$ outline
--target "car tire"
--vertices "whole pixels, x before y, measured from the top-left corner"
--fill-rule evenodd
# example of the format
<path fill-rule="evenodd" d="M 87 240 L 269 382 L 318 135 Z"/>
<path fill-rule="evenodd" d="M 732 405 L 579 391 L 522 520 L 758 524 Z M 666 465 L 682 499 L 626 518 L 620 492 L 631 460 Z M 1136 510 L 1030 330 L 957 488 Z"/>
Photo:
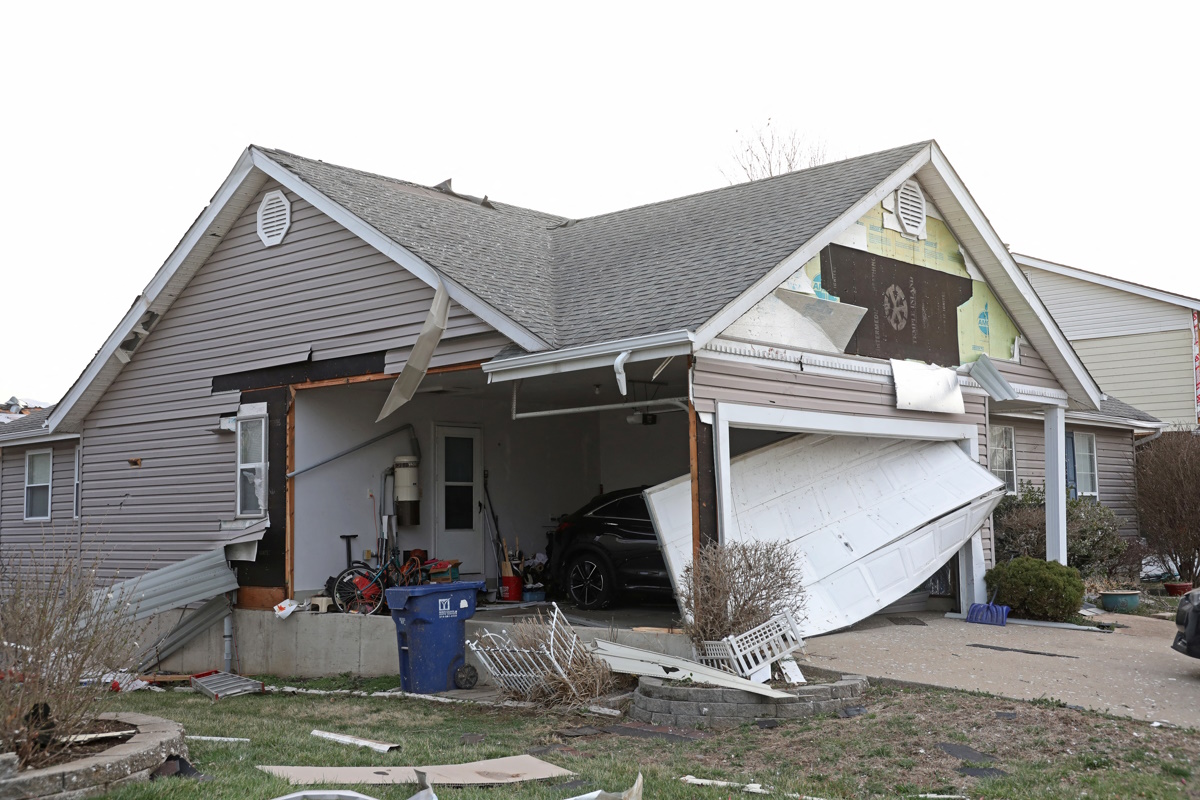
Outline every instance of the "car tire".
<path fill-rule="evenodd" d="M 565 573 L 565 586 L 568 597 L 581 609 L 586 610 L 601 609 L 609 606 L 615 594 L 614 578 L 612 570 L 603 558 L 593 553 L 584 553 L 572 559 Z"/>

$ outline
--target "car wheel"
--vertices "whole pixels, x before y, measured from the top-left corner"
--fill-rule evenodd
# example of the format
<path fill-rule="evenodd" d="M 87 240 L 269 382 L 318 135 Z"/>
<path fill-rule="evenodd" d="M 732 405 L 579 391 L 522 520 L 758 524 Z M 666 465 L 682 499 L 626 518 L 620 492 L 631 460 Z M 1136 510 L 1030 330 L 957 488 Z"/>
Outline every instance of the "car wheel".
<path fill-rule="evenodd" d="M 572 559 L 566 573 L 567 593 L 571 600 L 580 608 L 586 610 L 605 608 L 611 603 L 614 593 L 614 583 L 611 569 L 599 556 L 592 554 L 584 554 Z"/>

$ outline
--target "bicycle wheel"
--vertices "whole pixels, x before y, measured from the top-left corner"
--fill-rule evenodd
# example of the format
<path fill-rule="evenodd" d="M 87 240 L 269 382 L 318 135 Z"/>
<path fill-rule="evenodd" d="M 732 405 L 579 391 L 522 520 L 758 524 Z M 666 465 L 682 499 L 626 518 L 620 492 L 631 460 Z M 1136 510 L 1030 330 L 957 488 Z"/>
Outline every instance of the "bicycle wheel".
<path fill-rule="evenodd" d="M 380 608 L 384 599 L 383 587 L 370 570 L 359 567 L 351 567 L 338 575 L 333 586 L 333 597 L 335 605 L 339 610 L 345 613 L 372 614 Z"/>

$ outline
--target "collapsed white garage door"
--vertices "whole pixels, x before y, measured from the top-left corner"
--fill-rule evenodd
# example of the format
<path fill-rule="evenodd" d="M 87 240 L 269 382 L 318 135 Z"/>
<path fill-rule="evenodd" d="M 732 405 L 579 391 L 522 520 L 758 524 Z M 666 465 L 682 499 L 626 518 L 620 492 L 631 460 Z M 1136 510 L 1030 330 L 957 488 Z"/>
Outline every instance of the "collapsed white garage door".
<path fill-rule="evenodd" d="M 723 533 L 725 543 L 746 540 L 782 541 L 790 544 L 800 564 L 807 595 L 807 615 L 801 631 L 809 636 L 846 627 L 888 606 L 927 580 L 979 530 L 1003 496 L 1003 484 L 951 442 L 905 440 L 837 435 L 801 434 L 731 460 L 732 529 Z M 692 556 L 690 475 L 645 490 L 670 574 L 677 590 Z"/>

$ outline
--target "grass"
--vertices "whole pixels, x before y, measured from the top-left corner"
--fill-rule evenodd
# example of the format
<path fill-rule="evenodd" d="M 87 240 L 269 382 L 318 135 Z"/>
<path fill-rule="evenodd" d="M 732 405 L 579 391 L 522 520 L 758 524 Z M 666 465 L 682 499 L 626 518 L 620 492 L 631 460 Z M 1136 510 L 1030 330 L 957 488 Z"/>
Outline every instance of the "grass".
<path fill-rule="evenodd" d="M 200 694 L 138 692 L 116 698 L 117 707 L 179 720 L 190 734 L 249 737 L 250 745 L 190 742 L 192 762 L 215 781 L 201 784 L 179 778 L 126 787 L 107 796 L 119 800 L 162 798 L 274 798 L 298 789 L 254 768 L 256 764 L 365 766 L 457 763 L 524 753 L 532 748 L 562 742 L 573 749 L 539 756 L 577 773 L 586 785 L 556 789 L 555 782 L 496 788 L 438 788 L 441 800 L 512 797 L 557 800 L 598 789 L 624 791 L 642 771 L 648 799 L 735 797 L 729 790 L 687 786 L 677 781 L 682 775 L 771 785 L 777 790 L 824 798 L 913 797 L 921 793 L 966 794 L 973 798 L 1174 797 L 1185 796 L 1200 771 L 1200 733 L 1077 711 L 1048 703 L 1022 703 L 962 692 L 874 687 L 865 700 L 869 714 L 847 720 L 829 716 L 762 729 L 749 725 L 692 742 L 674 743 L 606 735 L 565 740 L 554 731 L 599 722 L 593 718 L 394 699 L 301 695 L 249 695 L 213 703 Z M 937 742 L 960 742 L 992 756 L 1009 777 L 978 780 L 956 774 L 961 763 L 938 749 Z M 313 727 L 402 744 L 402 749 L 386 755 L 311 738 Z M 360 682 L 346 676 L 318 681 L 270 681 L 313 688 L 392 688 L 395 679 Z M 413 786 L 356 786 L 351 788 L 381 800 L 404 799 L 415 793 Z M 485 733 L 482 744 L 462 745 L 463 733 Z M 997 719 L 995 711 L 1016 711 L 1016 720 Z"/>

